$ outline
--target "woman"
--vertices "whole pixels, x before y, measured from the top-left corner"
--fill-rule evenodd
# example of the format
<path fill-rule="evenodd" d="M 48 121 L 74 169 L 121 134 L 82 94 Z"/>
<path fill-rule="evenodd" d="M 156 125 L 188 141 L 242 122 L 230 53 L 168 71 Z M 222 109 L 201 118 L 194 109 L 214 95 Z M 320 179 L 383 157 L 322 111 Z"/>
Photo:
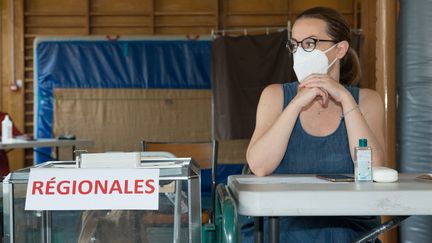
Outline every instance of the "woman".
<path fill-rule="evenodd" d="M 288 41 L 287 48 L 293 55 L 295 72 L 299 82 L 269 85 L 262 93 L 257 110 L 256 126 L 247 151 L 248 166 L 255 175 L 262 176 L 273 174 L 288 174 L 305 173 L 309 174 L 342 173 L 353 173 L 354 146 L 358 146 L 359 138 L 367 138 L 369 145 L 372 149 L 372 160 L 374 166 L 383 164 L 385 158 L 383 128 L 384 124 L 383 102 L 375 91 L 357 88 L 351 85 L 356 83 L 361 75 L 358 58 L 353 49 L 349 47 L 350 35 L 350 28 L 342 16 L 333 9 L 317 7 L 305 11 L 298 16 L 292 30 L 292 39 Z M 295 242 L 349 242 L 379 222 L 379 218 L 375 217 L 350 218 L 346 217 L 288 217 L 282 219 L 280 223 L 281 235 L 280 239 Z M 251 237 L 250 228 L 246 224 L 243 230 L 244 236 Z"/>

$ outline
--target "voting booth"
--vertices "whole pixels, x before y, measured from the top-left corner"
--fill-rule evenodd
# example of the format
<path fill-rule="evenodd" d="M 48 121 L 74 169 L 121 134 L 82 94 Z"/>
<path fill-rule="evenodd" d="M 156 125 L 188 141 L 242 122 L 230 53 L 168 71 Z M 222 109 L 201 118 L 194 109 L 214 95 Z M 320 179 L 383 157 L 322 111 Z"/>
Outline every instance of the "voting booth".
<path fill-rule="evenodd" d="M 3 180 L 4 242 L 159 242 L 201 242 L 201 216 L 200 169 L 192 158 L 140 158 L 136 168 L 77 168 L 79 161 L 66 161 L 48 162 L 29 168 L 22 169 L 11 173 Z M 158 174 L 155 181 L 147 179 L 149 172 Z M 155 192 L 156 200 L 150 199 Z"/>

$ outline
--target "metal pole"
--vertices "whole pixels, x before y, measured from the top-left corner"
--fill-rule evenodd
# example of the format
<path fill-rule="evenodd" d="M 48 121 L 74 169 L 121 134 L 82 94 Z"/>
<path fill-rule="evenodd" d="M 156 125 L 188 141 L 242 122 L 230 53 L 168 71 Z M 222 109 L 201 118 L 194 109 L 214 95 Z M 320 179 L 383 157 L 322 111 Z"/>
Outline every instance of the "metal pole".
<path fill-rule="evenodd" d="M 271 216 L 270 218 L 269 216 L 269 233 L 268 238 L 269 236 L 269 242 L 272 243 L 279 243 L 279 217 L 275 216 Z"/>
<path fill-rule="evenodd" d="M 255 217 L 254 222 L 254 242 L 258 243 L 262 243 L 263 241 L 263 217 Z"/>
<path fill-rule="evenodd" d="M 176 180 L 175 183 L 175 195 L 174 214 L 174 225 L 173 242 L 175 243 L 179 243 L 180 241 L 181 220 L 181 202 L 182 198 L 181 193 L 182 189 L 181 180 Z"/>
<path fill-rule="evenodd" d="M 383 233 L 383 232 L 387 231 L 401 223 L 402 221 L 406 219 L 411 216 L 395 216 L 395 217 L 388 221 L 376 227 L 370 231 L 370 232 L 363 235 L 357 240 L 352 243 L 363 243 L 368 242 L 377 238 L 379 234 Z"/>

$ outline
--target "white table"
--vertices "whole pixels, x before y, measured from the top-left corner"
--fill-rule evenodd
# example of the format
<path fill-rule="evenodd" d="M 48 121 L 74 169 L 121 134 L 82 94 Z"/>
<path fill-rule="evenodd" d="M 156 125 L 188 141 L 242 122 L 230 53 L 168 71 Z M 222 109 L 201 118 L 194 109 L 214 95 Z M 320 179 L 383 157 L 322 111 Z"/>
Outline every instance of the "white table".
<path fill-rule="evenodd" d="M 15 149 L 19 148 L 23 149 L 27 148 L 48 147 L 55 147 L 56 149 L 56 156 L 58 156 L 58 148 L 61 147 L 69 146 L 73 148 L 72 152 L 76 146 L 88 146 L 93 145 L 93 141 L 86 139 L 73 139 L 69 140 L 65 139 L 56 139 L 52 138 L 54 139 L 46 139 L 26 140 L 14 139 L 10 141 L 4 143 L 0 141 L 0 149 L 6 150 L 11 149 Z"/>
<path fill-rule="evenodd" d="M 13 139 L 12 141 L 4 143 L 0 141 L 0 149 L 9 149 L 24 148 L 47 147 L 52 147 L 75 146 L 88 146 L 93 144 L 92 140 L 84 139 L 65 140 L 59 139 L 40 139 L 32 140 L 26 141 L 28 140 L 23 140 Z"/>
<path fill-rule="evenodd" d="M 313 216 L 386 215 L 432 215 L 432 181 L 414 179 L 420 174 L 399 174 L 399 181 L 394 183 L 365 183 L 343 182 L 330 182 L 316 178 L 314 175 L 282 175 L 263 177 L 258 177 L 250 175 L 236 175 L 228 177 L 228 186 L 236 202 L 239 215 L 256 216 Z"/>

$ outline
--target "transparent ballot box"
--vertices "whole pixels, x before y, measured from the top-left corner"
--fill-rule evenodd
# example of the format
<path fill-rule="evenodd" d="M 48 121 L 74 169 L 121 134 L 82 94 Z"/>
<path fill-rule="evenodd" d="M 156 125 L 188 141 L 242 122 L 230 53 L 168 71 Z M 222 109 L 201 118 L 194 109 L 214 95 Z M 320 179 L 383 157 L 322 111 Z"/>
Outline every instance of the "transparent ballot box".
<path fill-rule="evenodd" d="M 11 173 L 3 180 L 3 208 L 4 242 L 17 242 L 36 243 L 43 242 L 76 243 L 101 242 L 105 243 L 116 242 L 201 242 L 201 213 L 200 170 L 195 161 L 190 158 L 167 158 L 165 159 L 141 159 L 141 164 L 146 168 L 160 168 L 159 187 L 159 210 L 93 210 L 81 211 L 77 210 L 67 211 L 48 210 L 44 211 L 25 211 L 25 204 L 27 185 L 31 168 L 26 168 Z M 45 168 L 64 168 L 68 170 L 77 170 L 75 161 L 59 161 L 55 162 L 48 162 L 35 166 Z M 135 168 L 139 171 L 144 168 Z"/>

